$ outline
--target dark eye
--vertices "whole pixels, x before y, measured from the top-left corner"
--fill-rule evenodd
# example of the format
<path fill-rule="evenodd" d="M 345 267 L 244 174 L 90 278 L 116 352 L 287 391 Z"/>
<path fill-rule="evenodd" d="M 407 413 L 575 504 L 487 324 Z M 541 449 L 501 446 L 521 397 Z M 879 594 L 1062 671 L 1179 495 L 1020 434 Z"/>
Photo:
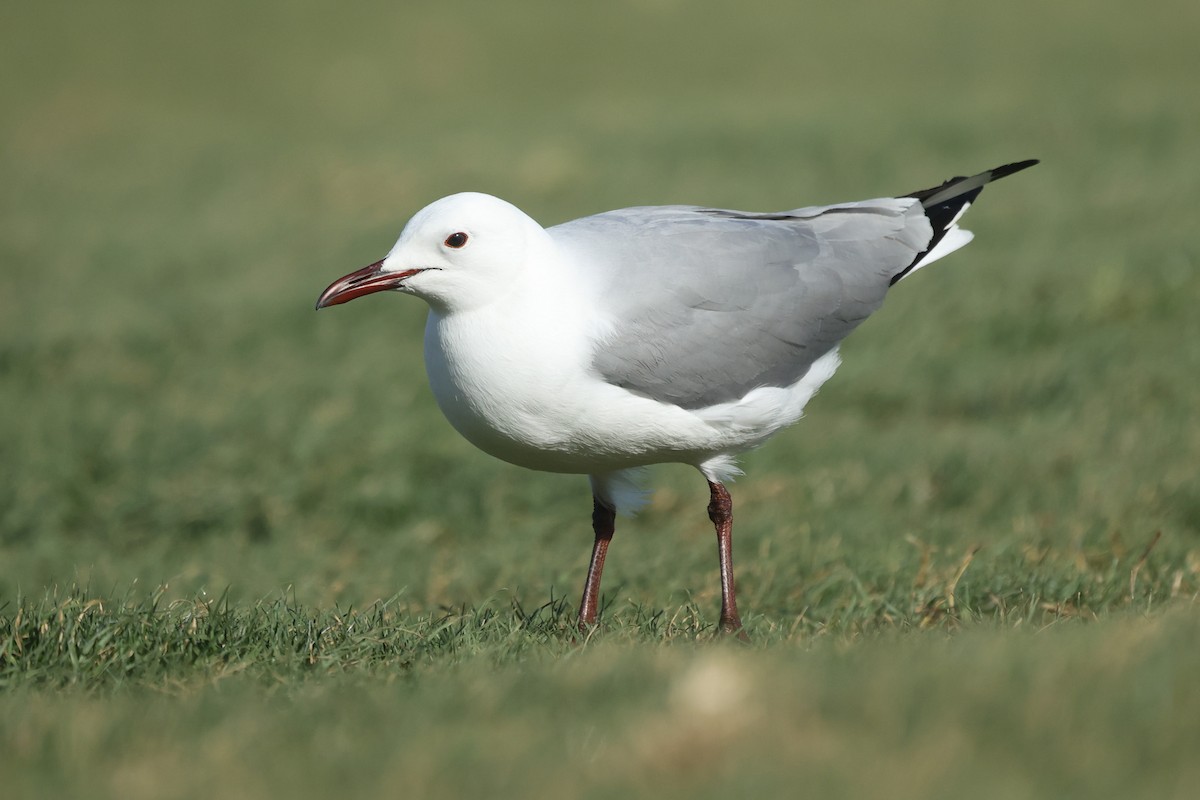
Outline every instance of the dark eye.
<path fill-rule="evenodd" d="M 468 240 L 468 234 L 461 232 L 455 232 L 448 236 L 444 243 L 446 246 L 454 249 L 459 249 L 465 246 Z"/>

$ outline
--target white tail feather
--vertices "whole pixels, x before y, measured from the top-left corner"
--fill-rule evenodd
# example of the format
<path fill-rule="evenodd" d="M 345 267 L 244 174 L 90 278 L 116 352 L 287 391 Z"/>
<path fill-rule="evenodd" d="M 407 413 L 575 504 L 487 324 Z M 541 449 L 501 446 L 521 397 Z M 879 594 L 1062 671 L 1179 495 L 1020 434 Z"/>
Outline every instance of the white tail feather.
<path fill-rule="evenodd" d="M 964 203 L 947 227 L 945 236 L 922 258 L 917 262 L 902 276 L 901 281 L 923 267 L 963 247 L 974 239 L 974 235 L 971 231 L 959 228 L 956 224 L 970 206 L 970 203 Z"/>

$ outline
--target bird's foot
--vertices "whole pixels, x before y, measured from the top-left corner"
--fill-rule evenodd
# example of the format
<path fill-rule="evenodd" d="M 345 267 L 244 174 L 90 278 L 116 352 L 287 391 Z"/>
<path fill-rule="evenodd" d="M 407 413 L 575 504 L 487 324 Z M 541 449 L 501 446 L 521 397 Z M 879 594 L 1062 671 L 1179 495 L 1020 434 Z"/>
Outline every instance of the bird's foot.
<path fill-rule="evenodd" d="M 750 639 L 740 619 L 736 614 L 732 615 L 722 613 L 719 625 L 719 631 L 722 636 L 732 636 L 745 643 L 749 643 Z"/>

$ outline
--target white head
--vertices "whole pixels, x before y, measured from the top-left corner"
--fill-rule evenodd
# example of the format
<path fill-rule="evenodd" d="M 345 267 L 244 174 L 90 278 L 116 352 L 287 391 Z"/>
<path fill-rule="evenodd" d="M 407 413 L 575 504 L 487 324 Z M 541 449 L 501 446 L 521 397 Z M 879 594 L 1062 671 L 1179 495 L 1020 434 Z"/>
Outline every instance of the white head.
<path fill-rule="evenodd" d="M 338 279 L 322 293 L 316 305 L 317 309 L 342 303 L 370 293 L 387 290 L 414 294 L 442 313 L 465 310 L 485 304 L 505 294 L 524 271 L 532 252 L 547 235 L 537 223 L 513 205 L 492 196 L 479 193 L 459 193 L 434 202 L 413 216 L 401 233 L 399 239 L 384 259 Z"/>

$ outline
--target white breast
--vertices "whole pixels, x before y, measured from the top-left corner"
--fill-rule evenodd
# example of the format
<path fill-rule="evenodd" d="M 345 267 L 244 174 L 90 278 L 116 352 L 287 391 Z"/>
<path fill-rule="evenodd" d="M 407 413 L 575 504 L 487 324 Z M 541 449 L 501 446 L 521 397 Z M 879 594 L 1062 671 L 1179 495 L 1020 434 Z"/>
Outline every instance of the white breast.
<path fill-rule="evenodd" d="M 599 319 L 586 283 L 577 277 L 549 271 L 532 273 L 503 298 L 482 307 L 451 313 L 430 312 L 425 333 L 425 361 L 430 384 L 441 410 L 459 433 L 481 450 L 510 463 L 545 471 L 593 474 L 664 462 L 699 464 L 752 447 L 799 417 L 804 404 L 836 366 L 836 354 L 831 353 L 816 376 L 808 376 L 793 388 L 754 390 L 740 401 L 691 411 L 645 397 L 605 382 L 591 368 L 594 341 L 612 321 Z"/>
<path fill-rule="evenodd" d="M 527 287 L 497 303 L 469 311 L 446 315 L 431 311 L 425 333 L 425 363 L 431 387 L 442 411 L 454 427 L 473 444 L 493 456 L 529 468 L 560 472 L 594 473 L 665 461 L 694 461 L 693 453 L 710 450 L 716 431 L 695 414 L 639 396 L 604 382 L 590 370 L 592 341 L 583 298 L 543 287 Z"/>

